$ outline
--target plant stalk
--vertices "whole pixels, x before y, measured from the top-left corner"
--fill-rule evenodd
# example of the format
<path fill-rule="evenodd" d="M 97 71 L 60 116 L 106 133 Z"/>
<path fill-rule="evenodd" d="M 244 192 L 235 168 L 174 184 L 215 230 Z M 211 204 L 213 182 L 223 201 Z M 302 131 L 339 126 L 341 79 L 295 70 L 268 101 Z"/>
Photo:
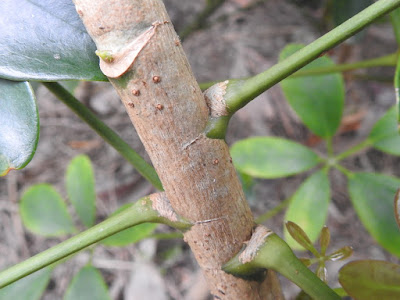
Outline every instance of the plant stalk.
<path fill-rule="evenodd" d="M 356 145 L 334 157 L 336 162 L 338 162 L 350 156 L 360 152 L 366 148 L 371 146 L 372 145 L 370 140 L 366 139 L 366 140 Z"/>
<path fill-rule="evenodd" d="M 174 227 L 183 230 L 190 228 L 191 224 L 179 217 L 175 221 L 162 216 L 169 212 L 154 208 L 155 203 L 159 203 L 166 200 L 164 192 L 144 197 L 138 200 L 134 205 L 118 214 L 109 218 L 87 230 L 63 242 L 30 258 L 1 272 L 0 273 L 0 289 L 12 283 L 21 278 L 52 264 L 69 256 L 97 242 L 132 226 L 147 222 L 158 223 L 163 223 Z"/>
<path fill-rule="evenodd" d="M 279 236 L 260 225 L 255 230 L 252 237 L 248 242 L 246 248 L 225 264 L 222 268 L 229 273 L 244 278 L 255 278 L 259 277 L 263 269 L 271 269 L 277 271 L 300 287 L 305 292 L 314 299 L 335 300 L 342 299 L 322 281 L 298 259 L 290 248 Z"/>
<path fill-rule="evenodd" d="M 225 97 L 227 106 L 230 112 L 234 112 L 241 108 L 256 97 L 274 85 L 295 72 L 313 60 L 317 58 L 326 51 L 332 48 L 342 42 L 379 18 L 400 6 L 400 0 L 381 0 L 376 2 L 356 15 L 329 32 L 303 48 L 281 62 L 273 66 L 267 70 L 255 76 L 245 80 L 234 81 L 228 85 L 227 93 Z"/>
<path fill-rule="evenodd" d="M 104 123 L 91 111 L 58 83 L 54 82 L 43 82 L 41 83 L 85 122 L 108 143 L 124 157 L 130 164 L 136 168 L 138 172 L 152 184 L 156 188 L 162 191 L 163 189 L 161 182 L 154 168 L 149 164 L 108 126 Z"/>
<path fill-rule="evenodd" d="M 397 59 L 399 55 L 397 52 L 391 54 L 367 60 L 353 62 L 351 63 L 347 63 L 330 66 L 316 67 L 312 69 L 300 70 L 289 76 L 290 78 L 307 76 L 316 75 L 322 75 L 334 73 L 345 72 L 366 68 L 381 67 L 391 67 L 396 66 Z M 202 90 L 206 90 L 208 88 L 221 81 L 211 81 L 209 82 L 204 82 L 199 84 Z M 227 79 L 230 80 L 246 80 L 252 77 L 245 78 L 233 79 Z"/>

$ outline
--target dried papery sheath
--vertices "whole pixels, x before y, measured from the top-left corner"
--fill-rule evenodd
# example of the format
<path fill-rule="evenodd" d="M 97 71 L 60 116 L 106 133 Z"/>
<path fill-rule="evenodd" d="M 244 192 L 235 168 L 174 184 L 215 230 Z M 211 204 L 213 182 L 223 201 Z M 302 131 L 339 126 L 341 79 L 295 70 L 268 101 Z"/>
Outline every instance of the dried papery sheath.
<path fill-rule="evenodd" d="M 119 77 L 125 73 L 135 61 L 141 51 L 148 43 L 154 34 L 155 34 L 156 28 L 160 25 L 165 23 L 155 22 L 146 30 L 130 43 L 119 51 L 111 56 L 104 57 L 104 55 L 100 55 L 98 54 L 107 53 L 107 55 L 111 51 L 98 50 L 96 52 L 101 59 L 100 60 L 100 66 L 101 70 L 106 76 L 111 78 L 115 78 Z"/>

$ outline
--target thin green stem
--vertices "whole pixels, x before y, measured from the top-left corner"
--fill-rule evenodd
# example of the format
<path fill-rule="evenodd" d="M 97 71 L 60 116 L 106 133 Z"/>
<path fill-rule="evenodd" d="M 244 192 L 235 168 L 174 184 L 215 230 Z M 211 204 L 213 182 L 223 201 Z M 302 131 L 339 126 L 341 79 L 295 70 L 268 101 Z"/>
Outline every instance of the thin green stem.
<path fill-rule="evenodd" d="M 297 258 L 288 245 L 279 236 L 265 228 L 258 226 L 252 236 L 245 249 L 243 250 L 223 266 L 223 270 L 234 275 L 246 278 L 260 278 L 263 269 L 271 269 L 277 271 L 300 287 L 300 288 L 314 299 L 336 300 L 341 299 L 338 295 L 323 282 Z"/>
<path fill-rule="evenodd" d="M 351 177 L 353 174 L 353 172 L 352 172 L 346 168 L 340 165 L 340 164 L 336 164 L 332 166 L 341 172 L 347 177 Z"/>
<path fill-rule="evenodd" d="M 328 137 L 326 140 L 326 145 L 328 156 L 328 157 L 332 157 L 334 156 L 333 145 L 333 139 L 332 137 Z"/>
<path fill-rule="evenodd" d="M 115 149 L 130 163 L 136 168 L 138 172 L 159 190 L 163 190 L 162 185 L 154 168 L 149 164 L 136 152 L 108 126 L 100 120 L 97 116 L 59 84 L 55 82 L 43 82 L 42 84 L 47 88 L 60 100 L 66 105 L 85 122 L 107 142 Z"/>
<path fill-rule="evenodd" d="M 273 208 L 265 213 L 261 215 L 255 220 L 256 222 L 256 223 L 260 224 L 275 216 L 289 205 L 291 198 L 292 197 L 288 197 L 278 205 Z"/>
<path fill-rule="evenodd" d="M 197 30 L 202 29 L 205 25 L 207 18 L 211 16 L 215 11 L 217 9 L 226 1 L 224 0 L 208 0 L 205 9 L 196 16 L 195 20 L 184 28 L 179 34 L 180 38 L 182 41 L 187 38 L 190 34 Z"/>
<path fill-rule="evenodd" d="M 322 75 L 334 73 L 345 72 L 352 71 L 365 68 L 380 67 L 391 66 L 391 67 L 396 66 L 397 58 L 399 56 L 398 52 L 376 58 L 368 60 L 359 61 L 351 63 L 340 64 L 331 66 L 316 67 L 312 69 L 300 70 L 289 76 L 290 78 L 295 77 L 300 77 L 314 75 Z M 361 79 L 381 81 L 385 81 L 388 79 L 386 78 L 371 77 L 370 75 L 358 74 L 354 75 L 356 79 L 360 78 Z M 222 81 L 211 81 L 207 82 L 199 83 L 199 85 L 202 90 L 206 90 L 208 88 Z M 246 80 L 252 77 L 244 77 L 246 78 L 232 79 L 227 80 Z"/>
<path fill-rule="evenodd" d="M 299 77 L 315 75 L 322 75 L 326 74 L 350 71 L 365 68 L 377 67 L 388 66 L 395 66 L 397 61 L 398 54 L 397 52 L 391 54 L 376 58 L 368 60 L 361 61 L 350 63 L 315 68 L 314 69 L 300 70 L 290 76 L 293 77 Z"/>
<path fill-rule="evenodd" d="M 281 62 L 275 65 L 264 72 L 257 75 L 246 80 L 232 81 L 228 86 L 227 92 L 225 96 L 227 106 L 230 112 L 234 112 L 241 108 L 256 97 L 277 83 L 295 72 L 331 48 L 342 42 L 385 14 L 400 6 L 400 0 L 381 0 L 376 2 L 356 15 L 323 36 L 303 48 Z"/>
<path fill-rule="evenodd" d="M 160 216 L 160 212 L 153 208 L 152 196 L 148 196 L 138 200 L 134 205 L 116 215 L 111 217 L 89 229 L 57 245 L 34 256 L 18 264 L 0 272 L 0 288 L 5 286 L 40 269 L 50 265 L 87 247 L 101 240 L 132 226 L 146 222 L 163 223 L 173 226 L 180 229 L 186 229 L 190 227 L 189 223 L 180 218 L 173 222 L 165 217 Z"/>
<path fill-rule="evenodd" d="M 372 145 L 370 140 L 368 139 L 366 139 L 366 140 L 360 143 L 341 153 L 335 157 L 335 161 L 338 162 L 350 156 L 360 152 L 369 147 Z"/>

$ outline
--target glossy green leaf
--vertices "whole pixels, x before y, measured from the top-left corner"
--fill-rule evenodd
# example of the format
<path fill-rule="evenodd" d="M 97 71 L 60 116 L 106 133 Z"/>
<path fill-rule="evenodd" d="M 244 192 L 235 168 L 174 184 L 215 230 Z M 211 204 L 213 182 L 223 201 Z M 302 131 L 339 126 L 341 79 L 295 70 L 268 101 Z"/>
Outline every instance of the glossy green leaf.
<path fill-rule="evenodd" d="M 143 223 L 130 228 L 124 230 L 105 239 L 100 242 L 107 246 L 115 246 L 120 247 L 135 243 L 143 239 L 148 237 L 154 231 L 158 224 L 152 223 Z M 115 215 L 133 205 L 129 203 L 124 205 L 114 212 L 111 216 Z"/>
<path fill-rule="evenodd" d="M 373 260 L 360 260 L 351 262 L 342 267 L 339 272 L 339 282 L 348 294 L 348 295 L 357 300 L 374 300 L 378 299 L 385 300 L 400 299 L 400 266 L 389 262 Z"/>
<path fill-rule="evenodd" d="M 99 271 L 95 268 L 91 266 L 85 266 L 74 276 L 64 296 L 64 300 L 112 300 L 108 293 L 108 289 L 106 284 L 104 280 Z"/>
<path fill-rule="evenodd" d="M 67 208 L 63 200 L 59 194 L 52 186 L 45 184 L 39 184 L 34 186 L 33 186 L 26 190 L 21 199 L 19 207 L 22 220 L 25 226 L 32 232 L 45 236 L 58 236 L 73 233 L 75 230 L 70 216 L 67 210 Z"/>
<path fill-rule="evenodd" d="M 1 289 L 0 290 L 0 300 L 8 300 L 12 299 L 17 300 L 39 300 L 41 297 L 50 279 L 52 269 L 51 267 L 47 267 L 17 281 Z"/>
<path fill-rule="evenodd" d="M 400 179 L 393 177 L 372 173 L 357 173 L 349 177 L 349 185 L 350 198 L 357 213 L 362 222 L 371 235 L 380 245 L 393 254 L 400 257 L 400 231 L 397 225 L 393 208 L 393 199 L 397 189 L 400 185 Z"/>
<path fill-rule="evenodd" d="M 54 1 L 50 0 L 1 0 L 0 5 L 0 77 L 15 80 L 35 80 L 50 81 L 76 79 L 81 80 L 106 80 L 99 67 L 99 60 L 95 54 L 96 47 L 84 27 L 75 9 L 73 2 L 69 0 Z"/>
<path fill-rule="evenodd" d="M 95 191 L 94 174 L 90 159 L 84 155 L 80 155 L 72 159 L 68 166 L 66 173 L 66 187 L 68 196 L 70 201 L 73 205 L 80 219 L 86 227 L 90 227 L 94 225 L 96 208 L 95 203 L 96 195 Z"/>
<path fill-rule="evenodd" d="M 371 131 L 368 138 L 373 147 L 382 151 L 394 155 L 400 155 L 400 136 L 398 131 L 397 122 L 397 114 L 396 107 L 392 107 L 376 122 Z"/>
<path fill-rule="evenodd" d="M 29 83 L 25 82 L 16 82 L 0 79 L 0 176 L 7 174 L 12 169 L 21 169 L 29 163 L 35 153 L 39 135 L 39 118 L 35 98 Z"/>
<path fill-rule="evenodd" d="M 315 173 L 306 180 L 293 195 L 285 216 L 285 221 L 291 221 L 295 223 L 303 229 L 310 239 L 312 244 L 315 242 L 320 234 L 320 232 L 324 225 L 327 217 L 329 201 L 330 201 L 330 188 L 328 176 L 323 170 Z M 291 247 L 295 249 L 301 249 L 297 243 L 285 231 L 285 236 L 286 240 Z"/>
<path fill-rule="evenodd" d="M 336 0 L 332 1 L 332 10 L 334 23 L 335 26 L 339 25 L 367 7 L 372 4 L 373 4 L 373 0 Z"/>
<path fill-rule="evenodd" d="M 285 139 L 274 137 L 254 137 L 239 141 L 231 147 L 231 153 L 235 167 L 241 172 L 255 177 L 264 178 L 277 178 L 284 177 L 305 171 L 317 165 L 320 161 L 318 156 L 306 147 L 302 145 Z"/>
<path fill-rule="evenodd" d="M 286 79 L 281 82 L 281 86 L 285 96 L 291 106 L 296 112 L 305 125 L 315 134 L 323 138 L 327 138 L 333 136 L 340 125 L 343 109 L 345 92 L 344 89 L 344 83 L 342 75 L 337 72 L 332 74 L 307 76 Z M 312 62 L 301 70 L 309 70 L 318 67 L 326 67 L 335 65 L 329 57 L 325 56 Z M 283 49 L 280 55 L 280 62 L 303 47 L 303 45 L 295 44 L 290 44 Z"/>
<path fill-rule="evenodd" d="M 313 245 L 311 241 L 307 235 L 301 227 L 300 227 L 295 223 L 291 221 L 287 221 L 285 224 L 285 228 L 292 239 L 299 243 L 302 247 L 306 249 L 312 253 L 317 257 L 319 256 L 318 252 Z M 295 246 L 295 248 L 298 247 L 299 246 Z"/>

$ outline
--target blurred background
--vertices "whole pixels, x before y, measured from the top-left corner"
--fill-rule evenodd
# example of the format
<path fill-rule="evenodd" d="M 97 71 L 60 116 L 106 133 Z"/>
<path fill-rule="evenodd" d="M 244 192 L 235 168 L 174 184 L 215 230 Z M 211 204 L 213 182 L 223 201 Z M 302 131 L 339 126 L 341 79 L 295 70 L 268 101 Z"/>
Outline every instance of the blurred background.
<path fill-rule="evenodd" d="M 308 44 L 351 15 L 337 9 L 329 0 L 231 0 L 221 1 L 201 23 L 200 29 L 192 26 L 204 10 L 208 1 L 188 0 L 164 0 L 177 32 L 181 33 L 183 45 L 194 73 L 199 83 L 254 75 L 269 68 L 277 62 L 281 50 L 289 43 Z M 78 154 L 87 154 L 92 161 L 95 170 L 97 201 L 97 221 L 103 220 L 120 206 L 155 191 L 121 156 L 43 87 L 39 86 L 36 91 L 40 116 L 41 130 L 39 144 L 34 158 L 24 170 L 11 172 L 0 180 L 0 270 L 59 243 L 59 238 L 44 238 L 31 233 L 22 225 L 18 212 L 18 202 L 24 190 L 36 183 L 51 183 L 65 198 L 64 173 L 69 161 Z M 99 246 L 94 248 L 93 265 L 100 269 L 109 289 L 112 299 L 210 299 L 209 293 L 190 250 L 181 239 L 166 239 L 150 238 L 122 248 Z M 345 73 L 346 92 L 344 116 L 339 130 L 333 141 L 334 152 L 341 152 L 365 139 L 374 123 L 396 102 L 392 81 L 395 69 L 389 66 Z M 230 123 L 226 141 L 230 146 L 238 140 L 252 136 L 278 136 L 288 138 L 312 148 L 316 152 L 325 152 L 324 143 L 307 129 L 288 105 L 278 84 L 273 87 L 236 114 Z M 327 224 L 332 232 L 332 244 L 337 248 L 348 245 L 354 248 L 353 258 L 381 259 L 396 262 L 394 258 L 374 242 L 360 222 L 349 200 L 344 175 L 332 170 L 331 200 Z M 75 95 L 141 154 L 147 158 L 143 147 L 117 95 L 108 83 L 80 82 L 75 89 Z M 346 63 L 395 53 L 397 46 L 389 18 L 383 18 L 346 42 L 328 52 L 336 63 Z M 254 180 L 246 191 L 253 213 L 258 216 L 275 207 L 292 194 L 307 174 L 276 180 Z M 349 170 L 375 172 L 400 176 L 400 160 L 377 150 L 369 149 L 345 160 L 344 164 Z M 72 277 L 89 259 L 90 253 L 83 252 L 56 268 L 43 299 L 61 299 Z M 279 234 L 282 234 L 284 209 L 263 223 Z M 335 285 L 337 271 L 343 263 L 328 264 L 329 280 Z M 298 289 L 283 279 L 286 298 L 292 300 Z M 158 226 L 156 233 L 173 232 L 164 226 Z M 360 1 L 361 6 L 370 1 Z"/>

